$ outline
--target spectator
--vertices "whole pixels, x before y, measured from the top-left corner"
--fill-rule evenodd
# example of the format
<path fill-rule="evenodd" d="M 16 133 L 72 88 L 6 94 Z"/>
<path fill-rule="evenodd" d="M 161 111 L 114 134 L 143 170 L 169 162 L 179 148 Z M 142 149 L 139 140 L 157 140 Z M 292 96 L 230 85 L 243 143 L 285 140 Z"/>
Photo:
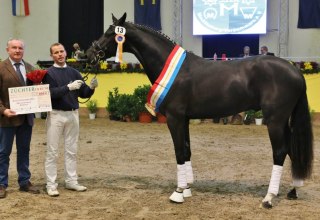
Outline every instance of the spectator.
<path fill-rule="evenodd" d="M 48 72 L 45 76 L 43 82 L 49 85 L 51 95 L 52 107 L 52 111 L 48 113 L 47 120 L 47 150 L 45 162 L 45 169 L 47 184 L 46 183 L 47 194 L 50 196 L 58 196 L 59 194 L 57 189 L 58 185 L 56 182 L 57 174 L 57 164 L 59 141 L 61 137 L 64 139 L 64 145 L 65 188 L 71 190 L 78 191 L 86 191 L 87 187 L 83 186 L 78 183 L 77 168 L 77 163 L 76 158 L 78 145 L 79 131 L 79 120 L 78 107 L 79 109 L 78 97 L 84 98 L 88 98 L 92 96 L 98 84 L 96 77 L 92 79 L 89 86 L 85 84 L 79 71 L 66 65 L 66 52 L 64 46 L 58 42 L 50 46 L 50 53 L 54 62 L 53 66 L 48 68 Z"/>
<path fill-rule="evenodd" d="M 31 71 L 33 67 L 30 64 L 23 60 L 25 44 L 21 39 L 11 39 L 7 42 L 7 46 L 6 50 L 9 56 L 8 58 L 0 63 L 0 198 L 5 198 L 7 193 L 6 189 L 8 186 L 8 174 L 10 157 L 14 140 L 16 140 L 17 158 L 16 162 L 17 166 L 19 190 L 22 191 L 36 194 L 40 193 L 39 189 L 30 182 L 31 174 L 29 167 L 29 159 L 30 145 L 34 118 L 34 114 L 21 114 L 17 115 L 14 111 L 10 109 L 9 100 L 8 88 L 13 87 L 26 86 L 26 72 Z"/>
<path fill-rule="evenodd" d="M 249 46 L 245 46 L 243 49 L 243 53 L 242 54 L 241 53 L 239 57 L 244 58 L 249 57 L 254 55 L 250 53 L 250 47 Z"/>
<path fill-rule="evenodd" d="M 78 43 L 74 43 L 73 45 L 74 51 L 72 55 L 72 58 L 75 58 L 77 60 L 83 59 L 85 56 L 83 49 L 82 51 Z"/>
<path fill-rule="evenodd" d="M 261 55 L 268 55 L 275 56 L 274 53 L 268 52 L 268 47 L 266 46 L 262 46 L 260 50 L 261 51 Z"/>

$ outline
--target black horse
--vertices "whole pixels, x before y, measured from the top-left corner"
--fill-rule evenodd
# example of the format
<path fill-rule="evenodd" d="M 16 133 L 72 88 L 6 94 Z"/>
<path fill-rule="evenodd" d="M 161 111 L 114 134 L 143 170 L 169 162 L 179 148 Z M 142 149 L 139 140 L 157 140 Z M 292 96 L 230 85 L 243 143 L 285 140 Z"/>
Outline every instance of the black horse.
<path fill-rule="evenodd" d="M 297 199 L 296 187 L 303 186 L 303 180 L 309 177 L 312 173 L 313 155 L 313 137 L 306 90 L 306 84 L 303 76 L 298 69 L 287 61 L 273 56 L 256 56 L 243 59 L 221 62 L 215 62 L 204 59 L 190 52 L 186 52 L 186 56 L 176 77 L 171 87 L 158 110 L 167 117 L 167 124 L 173 140 L 177 164 L 177 190 L 170 196 L 170 200 L 176 202 L 183 202 L 185 197 L 191 196 L 189 184 L 193 182 L 193 174 L 190 160 L 191 156 L 189 130 L 189 120 L 192 119 L 224 117 L 251 109 L 256 110 L 262 109 L 264 117 L 268 130 L 273 152 L 273 167 L 268 192 L 262 202 L 264 208 L 272 208 L 272 198 L 278 195 L 283 164 L 288 154 L 290 158 L 294 188 L 287 194 L 288 198 Z M 123 52 L 133 53 L 142 64 L 151 83 L 154 84 L 162 70 L 171 51 L 175 48 L 176 44 L 163 34 L 147 27 L 126 22 L 126 13 L 118 20 L 112 15 L 113 23 L 99 40 L 94 42 L 87 52 L 87 56 L 92 65 L 102 60 L 116 55 L 117 46 L 115 29 L 120 27 L 126 31 L 123 46 Z"/>

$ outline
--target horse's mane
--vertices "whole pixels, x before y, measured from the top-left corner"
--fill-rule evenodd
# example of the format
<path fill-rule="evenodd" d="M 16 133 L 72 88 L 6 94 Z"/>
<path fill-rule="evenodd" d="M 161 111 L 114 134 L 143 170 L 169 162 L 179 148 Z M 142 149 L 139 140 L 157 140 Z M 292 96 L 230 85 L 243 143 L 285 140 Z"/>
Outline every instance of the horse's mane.
<path fill-rule="evenodd" d="M 136 27 L 140 29 L 141 30 L 145 31 L 150 32 L 157 35 L 158 36 L 170 42 L 174 45 L 178 44 L 168 36 L 162 32 L 156 30 L 151 27 L 145 25 L 137 24 L 128 21 L 127 23 L 131 24 Z"/>

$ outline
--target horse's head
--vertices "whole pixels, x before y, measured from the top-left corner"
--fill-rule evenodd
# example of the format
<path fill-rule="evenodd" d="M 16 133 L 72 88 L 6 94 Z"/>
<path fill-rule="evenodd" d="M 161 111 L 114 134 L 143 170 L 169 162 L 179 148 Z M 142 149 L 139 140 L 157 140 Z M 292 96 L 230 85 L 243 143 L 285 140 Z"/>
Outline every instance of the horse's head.
<path fill-rule="evenodd" d="M 126 13 L 124 13 L 124 15 L 119 19 L 115 18 L 113 14 L 112 15 L 113 23 L 108 29 L 98 40 L 93 42 L 91 47 L 86 51 L 87 58 L 89 63 L 94 65 L 98 63 L 101 59 L 106 59 L 116 55 L 117 45 L 115 38 L 116 34 L 115 30 L 116 26 L 121 26 L 125 23 L 126 17 Z"/>

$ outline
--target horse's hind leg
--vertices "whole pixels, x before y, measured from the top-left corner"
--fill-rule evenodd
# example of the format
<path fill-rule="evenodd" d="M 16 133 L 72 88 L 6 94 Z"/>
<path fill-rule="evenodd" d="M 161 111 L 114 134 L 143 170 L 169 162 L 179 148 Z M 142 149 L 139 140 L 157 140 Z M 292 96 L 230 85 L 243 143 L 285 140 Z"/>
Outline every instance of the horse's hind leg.
<path fill-rule="evenodd" d="M 291 200 L 295 200 L 298 199 L 298 195 L 297 188 L 302 187 L 304 183 L 304 181 L 302 180 L 293 179 L 293 183 L 292 184 L 293 188 L 287 193 L 287 199 Z"/>
<path fill-rule="evenodd" d="M 288 138 L 286 138 L 290 131 L 288 125 L 283 123 L 279 123 L 269 122 L 268 125 L 268 130 L 273 152 L 273 167 L 271 177 L 267 194 L 262 201 L 262 206 L 265 208 L 272 208 L 272 199 L 278 195 L 284 162 L 287 154 L 288 154 Z"/>

